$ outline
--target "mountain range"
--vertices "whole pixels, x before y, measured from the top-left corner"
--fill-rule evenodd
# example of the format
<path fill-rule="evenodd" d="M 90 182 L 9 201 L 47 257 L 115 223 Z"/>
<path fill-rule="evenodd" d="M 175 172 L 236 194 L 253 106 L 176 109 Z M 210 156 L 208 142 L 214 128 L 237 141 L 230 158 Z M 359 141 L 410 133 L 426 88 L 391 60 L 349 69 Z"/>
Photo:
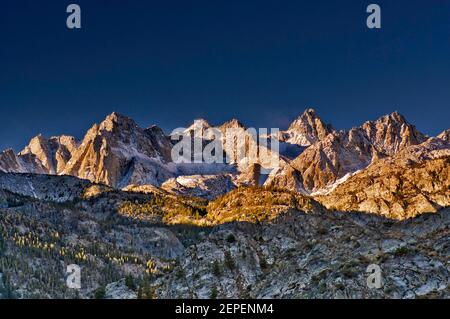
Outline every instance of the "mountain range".
<path fill-rule="evenodd" d="M 315 198 L 330 209 L 376 213 L 395 218 L 404 219 L 428 212 L 433 212 L 450 205 L 450 175 L 449 164 L 450 154 L 449 129 L 434 138 L 420 132 L 397 111 L 348 130 L 335 130 L 331 124 L 324 123 L 313 109 L 307 109 L 287 129 L 278 133 L 279 155 L 266 147 L 266 157 L 279 156 L 279 166 L 269 167 L 264 157 L 235 159 L 239 146 L 227 142 L 221 136 L 219 142 L 229 161 L 222 164 L 192 163 L 174 163 L 171 158 L 171 151 L 176 141 L 156 126 L 141 128 L 132 119 L 114 112 L 99 124 L 94 124 L 80 141 L 71 136 L 59 136 L 46 138 L 41 135 L 34 137 L 26 147 L 16 155 L 11 149 L 0 152 L 0 171 L 7 173 L 49 174 L 62 176 L 68 175 L 118 189 L 138 186 L 151 185 L 172 193 L 213 199 L 236 188 L 244 186 L 261 186 L 285 189 Z M 197 120 L 181 133 L 202 140 L 203 145 L 217 137 L 203 134 L 212 127 L 222 132 L 231 127 L 246 136 L 245 148 L 255 147 L 261 152 L 261 147 L 247 132 L 243 124 L 235 119 L 214 127 L 205 120 Z"/>
<path fill-rule="evenodd" d="M 396 112 L 347 130 L 337 130 L 320 119 L 314 110 L 308 109 L 285 130 L 268 133 L 270 145 L 258 144 L 254 135 L 239 121 L 234 119 L 215 126 L 202 119 L 166 135 L 159 127 L 140 128 L 131 118 L 113 112 L 102 122 L 92 126 L 81 140 L 69 136 L 45 137 L 38 135 L 19 153 L 7 149 L 0 153 L 0 298 L 309 298 L 448 298 L 450 291 L 449 247 L 450 243 L 450 129 L 433 138 L 421 133 L 401 115 Z M 184 138 L 206 150 L 211 143 L 218 145 L 218 152 L 228 160 L 223 163 L 182 163 L 172 161 L 174 145 Z M 66 286 L 66 265 L 81 265 L 83 286 L 77 291 Z M 383 286 L 377 290 L 367 286 L 367 266 L 377 264 L 382 269 Z M 241 145 L 230 142 L 228 135 L 215 135 L 211 129 L 222 133 L 231 128 L 244 138 Z M 257 150 L 257 156 L 237 157 L 241 150 Z M 270 148 L 273 142 L 279 145 L 279 150 Z"/>

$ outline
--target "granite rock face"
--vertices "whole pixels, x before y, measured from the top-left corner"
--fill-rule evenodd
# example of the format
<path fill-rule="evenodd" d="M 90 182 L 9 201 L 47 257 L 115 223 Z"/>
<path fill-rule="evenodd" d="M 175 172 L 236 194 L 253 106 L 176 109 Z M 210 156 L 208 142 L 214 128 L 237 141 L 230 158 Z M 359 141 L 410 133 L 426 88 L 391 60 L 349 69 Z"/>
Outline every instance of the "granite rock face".
<path fill-rule="evenodd" d="M 120 300 L 129 299 L 137 299 L 137 295 L 136 292 L 127 287 L 125 279 L 120 280 L 120 281 L 108 284 L 105 289 L 105 299 L 122 299 Z"/>
<path fill-rule="evenodd" d="M 281 132 L 280 136 L 282 140 L 291 144 L 294 144 L 302 146 L 309 146 L 317 142 L 326 138 L 327 136 L 335 131 L 330 124 L 325 124 L 316 113 L 315 109 L 308 109 L 300 116 L 289 126 L 288 130 Z"/>
<path fill-rule="evenodd" d="M 333 210 L 369 212 L 396 219 L 404 219 L 416 216 L 420 214 L 436 212 L 445 207 L 450 206 L 450 149 L 448 145 L 437 139 L 430 139 L 425 143 L 407 148 L 400 152 L 396 156 L 377 161 L 364 170 L 352 176 L 336 187 L 333 191 L 326 195 L 315 197 L 328 208 Z"/>
<path fill-rule="evenodd" d="M 167 157 L 171 147 L 170 141 L 161 131 L 154 129 L 146 130 L 139 128 L 133 120 L 116 113 L 109 115 L 100 125 L 94 125 L 85 136 L 80 146 L 66 165 L 63 174 L 72 175 L 98 183 L 103 183 L 110 186 L 121 188 L 131 184 L 148 184 L 157 185 L 174 175 L 165 164 L 171 159 Z"/>
<path fill-rule="evenodd" d="M 405 148 L 425 142 L 427 138 L 412 125 L 408 123 L 404 117 L 396 112 L 384 116 L 375 121 L 369 121 L 358 127 L 337 132 L 322 130 L 315 142 L 305 149 L 299 156 L 271 174 L 265 185 L 281 187 L 286 187 L 293 190 L 306 193 L 317 193 L 326 190 L 343 178 L 365 168 L 378 159 L 393 156 Z"/>
<path fill-rule="evenodd" d="M 39 161 L 45 169 L 48 174 L 60 174 L 64 169 L 67 163 L 71 158 L 77 149 L 79 144 L 73 136 L 58 136 L 47 139 L 41 135 L 38 135 L 30 141 L 29 145 L 24 148 L 19 154 L 19 156 L 27 156 L 27 155 L 35 157 L 37 161 Z"/>

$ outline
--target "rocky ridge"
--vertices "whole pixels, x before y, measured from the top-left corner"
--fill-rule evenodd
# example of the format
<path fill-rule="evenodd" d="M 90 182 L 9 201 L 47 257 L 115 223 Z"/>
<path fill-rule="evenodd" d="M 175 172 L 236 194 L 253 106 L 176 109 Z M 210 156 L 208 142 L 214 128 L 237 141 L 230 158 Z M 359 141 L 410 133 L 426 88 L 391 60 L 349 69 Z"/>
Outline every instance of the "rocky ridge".
<path fill-rule="evenodd" d="M 447 143 L 437 139 L 429 139 L 427 142 L 404 149 L 393 157 L 382 159 L 372 164 L 366 169 L 350 177 L 327 195 L 315 197 L 328 208 L 333 210 L 369 212 L 397 219 L 407 219 L 423 213 L 437 212 L 443 208 L 450 206 L 450 149 Z"/>
<path fill-rule="evenodd" d="M 289 187 L 290 189 L 306 193 L 313 193 L 325 189 L 347 175 L 365 168 L 378 159 L 394 155 L 407 147 L 420 144 L 426 141 L 427 137 L 419 132 L 398 113 L 394 113 L 384 116 L 375 121 L 366 122 L 360 127 L 353 128 L 347 131 L 332 132 L 308 148 L 296 158 L 284 166 L 273 172 L 265 185 L 281 187 Z"/>
<path fill-rule="evenodd" d="M 241 186 L 262 186 L 286 189 L 310 196 L 321 196 L 328 195 L 349 179 L 365 176 L 371 166 L 386 165 L 385 172 L 387 177 L 392 160 L 397 161 L 406 154 L 404 150 L 427 144 L 436 145 L 438 140 L 442 142 L 440 148 L 449 150 L 448 129 L 435 138 L 430 138 L 421 133 L 397 111 L 348 130 L 337 131 L 330 125 L 324 123 L 313 109 L 308 109 L 291 124 L 288 130 L 280 132 L 279 138 L 280 152 L 276 153 L 268 148 L 257 144 L 258 136 L 246 130 L 245 126 L 236 119 L 214 126 L 201 119 L 196 121 L 188 128 L 180 132 L 181 136 L 191 136 L 201 144 L 202 152 L 209 143 L 216 141 L 228 163 L 173 163 L 171 154 L 173 145 L 178 142 L 171 136 L 166 136 L 162 130 L 155 125 L 143 130 L 132 119 L 114 112 L 102 122 L 93 126 L 86 134 L 81 143 L 69 136 L 46 138 L 40 135 L 32 139 L 27 147 L 16 155 L 11 149 L 0 153 L 0 171 L 22 173 L 69 175 L 119 189 L 132 185 L 150 185 L 160 187 L 174 194 L 189 196 L 198 196 L 208 199 L 213 199 Z M 237 134 L 245 137 L 243 145 L 237 145 L 233 140 L 227 141 L 225 132 L 230 129 Z M 441 201 L 438 208 L 430 209 L 436 205 L 421 205 L 427 209 L 417 208 L 403 215 L 412 216 L 418 213 L 434 211 L 446 203 Z M 414 162 L 427 162 L 436 151 L 431 147 L 423 147 L 421 157 Z M 238 158 L 237 154 L 254 149 L 257 156 Z M 398 214 L 392 210 L 394 206 L 380 204 L 385 214 Z M 408 197 L 419 196 L 423 190 L 419 186 Z M 372 205 L 361 205 L 373 212 L 381 212 Z M 272 158 L 279 158 L 279 166 L 271 167 Z M 404 203 L 395 203 L 395 207 L 404 206 Z M 347 205 L 350 210 L 356 206 Z M 213 130 L 220 135 L 211 134 Z"/>

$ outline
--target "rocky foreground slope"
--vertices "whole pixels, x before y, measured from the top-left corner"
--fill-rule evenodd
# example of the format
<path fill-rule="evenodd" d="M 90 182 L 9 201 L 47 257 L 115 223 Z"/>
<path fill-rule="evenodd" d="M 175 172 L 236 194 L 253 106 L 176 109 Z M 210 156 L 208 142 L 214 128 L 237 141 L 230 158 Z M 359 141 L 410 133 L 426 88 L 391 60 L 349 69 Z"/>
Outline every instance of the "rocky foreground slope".
<path fill-rule="evenodd" d="M 212 201 L 176 195 L 155 187 L 135 186 L 123 191 L 82 181 L 76 185 L 77 192 L 63 200 L 53 191 L 50 197 L 39 184 L 60 185 L 62 189 L 76 181 L 73 177 L 61 182 L 57 176 L 47 176 L 45 180 L 36 175 L 8 175 L 1 177 L 19 184 L 29 181 L 35 190 L 27 196 L 0 189 L 0 272 L 1 276 L 0 295 L 5 298 L 263 298 L 448 298 L 450 294 L 450 211 L 446 209 L 401 222 L 370 214 L 330 212 L 310 197 L 280 189 L 254 188 L 241 188 Z M 66 287 L 66 266 L 74 263 L 81 267 L 81 291 Z M 366 268 L 373 263 L 382 268 L 383 287 L 377 289 L 368 288 Z"/>
<path fill-rule="evenodd" d="M 424 216 L 404 223 L 399 223 L 368 215 L 335 213 L 291 214 L 283 216 L 269 224 L 234 223 L 221 226 L 206 235 L 203 241 L 189 246 L 174 269 L 179 275 L 167 274 L 155 281 L 157 296 L 165 298 L 208 298 L 214 296 L 228 298 L 448 298 L 450 293 L 450 255 L 449 210 L 437 215 Z M 382 271 L 383 287 L 379 289 L 370 289 L 367 284 L 367 267 L 373 264 L 379 265 Z"/>

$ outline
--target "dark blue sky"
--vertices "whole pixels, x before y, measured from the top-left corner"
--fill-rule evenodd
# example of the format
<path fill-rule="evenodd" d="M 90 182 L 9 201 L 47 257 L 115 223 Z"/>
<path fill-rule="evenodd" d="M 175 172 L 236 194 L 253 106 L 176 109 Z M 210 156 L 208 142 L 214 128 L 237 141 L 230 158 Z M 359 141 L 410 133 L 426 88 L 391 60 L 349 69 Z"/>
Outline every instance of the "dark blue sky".
<path fill-rule="evenodd" d="M 314 107 L 324 120 L 339 128 L 348 128 L 395 110 L 402 113 L 423 132 L 434 135 L 449 127 L 450 109 L 450 0 L 426 0 L 366 1 L 344 0 L 287 1 L 241 0 L 214 1 L 70 0 L 2 0 L 0 7 L 0 149 L 12 147 L 18 150 L 28 142 L 29 138 L 39 133 L 46 135 L 69 134 L 81 137 L 93 122 L 98 122 L 113 111 L 121 112 L 135 119 L 142 126 L 156 124 L 167 130 L 180 126 L 185 126 L 195 118 L 203 117 L 215 124 L 237 116 L 246 125 L 260 127 L 284 127 L 307 107 Z M 374 1 L 382 7 L 382 30 L 369 30 L 366 26 L 366 6 Z M 77 2 L 82 8 L 82 29 L 74 31 L 66 28 L 66 5 Z"/>

